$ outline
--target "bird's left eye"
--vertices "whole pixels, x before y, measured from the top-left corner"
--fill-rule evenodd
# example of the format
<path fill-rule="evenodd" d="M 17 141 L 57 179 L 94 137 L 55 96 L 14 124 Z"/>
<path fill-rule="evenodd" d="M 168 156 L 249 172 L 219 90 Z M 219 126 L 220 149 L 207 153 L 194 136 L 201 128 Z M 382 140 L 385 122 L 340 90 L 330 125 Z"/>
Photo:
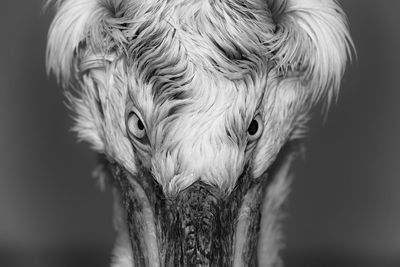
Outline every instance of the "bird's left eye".
<path fill-rule="evenodd" d="M 259 138 L 263 130 L 263 125 L 262 120 L 260 115 L 258 115 L 254 117 L 249 126 L 247 130 L 249 140 L 251 141 L 255 140 Z"/>
<path fill-rule="evenodd" d="M 137 138 L 140 139 L 144 137 L 145 137 L 146 133 L 145 125 L 136 113 L 132 112 L 129 116 L 127 123 L 127 126 L 130 133 Z"/>

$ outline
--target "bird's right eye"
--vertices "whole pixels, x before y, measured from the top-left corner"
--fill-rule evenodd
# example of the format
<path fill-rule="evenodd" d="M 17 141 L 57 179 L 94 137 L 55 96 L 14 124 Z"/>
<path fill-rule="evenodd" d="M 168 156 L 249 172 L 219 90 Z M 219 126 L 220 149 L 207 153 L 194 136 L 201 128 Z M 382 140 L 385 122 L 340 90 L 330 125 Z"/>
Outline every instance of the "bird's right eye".
<path fill-rule="evenodd" d="M 258 115 L 254 117 L 249 126 L 247 131 L 248 135 L 249 141 L 253 141 L 258 139 L 261 135 L 263 130 L 263 126 L 262 119 L 260 115 Z"/>
<path fill-rule="evenodd" d="M 130 133 L 135 137 L 139 139 L 142 139 L 144 136 L 145 138 L 146 132 L 145 126 L 144 124 L 140 118 L 136 113 L 132 112 L 133 113 L 130 113 L 127 123 L 127 126 Z"/>

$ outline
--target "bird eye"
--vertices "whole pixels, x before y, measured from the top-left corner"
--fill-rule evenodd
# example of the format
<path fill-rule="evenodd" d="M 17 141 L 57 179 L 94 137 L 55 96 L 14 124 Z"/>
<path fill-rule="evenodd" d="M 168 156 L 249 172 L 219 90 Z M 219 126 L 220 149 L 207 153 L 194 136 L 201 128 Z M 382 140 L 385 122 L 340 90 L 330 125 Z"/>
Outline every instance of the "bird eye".
<path fill-rule="evenodd" d="M 144 125 L 142 121 L 136 113 L 132 112 L 129 116 L 127 124 L 128 129 L 131 134 L 137 138 L 141 139 L 142 138 L 145 136 L 146 132 L 145 126 Z"/>
<path fill-rule="evenodd" d="M 251 141 L 255 140 L 260 137 L 261 134 L 263 129 L 263 125 L 260 114 L 254 117 L 249 126 L 247 130 L 249 139 Z"/>

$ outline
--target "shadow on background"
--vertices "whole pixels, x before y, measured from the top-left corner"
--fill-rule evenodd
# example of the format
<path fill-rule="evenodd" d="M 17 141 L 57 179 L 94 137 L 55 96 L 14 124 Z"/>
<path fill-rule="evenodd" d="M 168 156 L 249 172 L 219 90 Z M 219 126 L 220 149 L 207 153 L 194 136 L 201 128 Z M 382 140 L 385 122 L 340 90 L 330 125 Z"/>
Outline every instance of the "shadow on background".
<path fill-rule="evenodd" d="M 292 190 L 286 222 L 287 249 L 283 255 L 289 266 L 339 266 L 344 267 L 393 266 L 400 254 L 400 161 L 399 86 L 400 39 L 398 31 L 400 3 L 392 1 L 353 0 L 342 3 L 350 21 L 351 31 L 357 48 L 358 58 L 349 68 L 345 76 L 339 101 L 333 106 L 325 124 L 319 116 L 312 121 L 310 135 L 305 141 L 307 150 L 304 160 L 299 160 L 294 169 L 296 177 Z M 109 192 L 100 193 L 90 176 L 97 161 L 86 144 L 76 144 L 74 135 L 69 131 L 72 121 L 63 103 L 62 91 L 53 80 L 46 77 L 44 66 L 46 36 L 52 14 L 41 14 L 41 1 L 3 1 L 0 5 L 1 52 L 0 76 L 0 266 L 108 266 L 114 235 L 111 222 L 111 198 Z"/>

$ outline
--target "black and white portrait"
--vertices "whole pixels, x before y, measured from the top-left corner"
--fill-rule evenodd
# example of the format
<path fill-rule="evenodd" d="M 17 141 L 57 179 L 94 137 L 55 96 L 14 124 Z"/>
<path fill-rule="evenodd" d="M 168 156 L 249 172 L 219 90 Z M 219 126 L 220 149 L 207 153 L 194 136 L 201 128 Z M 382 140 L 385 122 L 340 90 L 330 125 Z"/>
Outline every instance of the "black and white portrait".
<path fill-rule="evenodd" d="M 400 37 L 398 32 L 400 3 L 385 1 L 287 0 L 66 0 L 26 1 L 0 3 L 2 37 L 1 42 L 0 117 L 0 267 L 67 267 L 71 266 L 152 267 L 194 266 L 327 267 L 400 267 L 400 150 L 399 89 L 398 68 Z"/>

